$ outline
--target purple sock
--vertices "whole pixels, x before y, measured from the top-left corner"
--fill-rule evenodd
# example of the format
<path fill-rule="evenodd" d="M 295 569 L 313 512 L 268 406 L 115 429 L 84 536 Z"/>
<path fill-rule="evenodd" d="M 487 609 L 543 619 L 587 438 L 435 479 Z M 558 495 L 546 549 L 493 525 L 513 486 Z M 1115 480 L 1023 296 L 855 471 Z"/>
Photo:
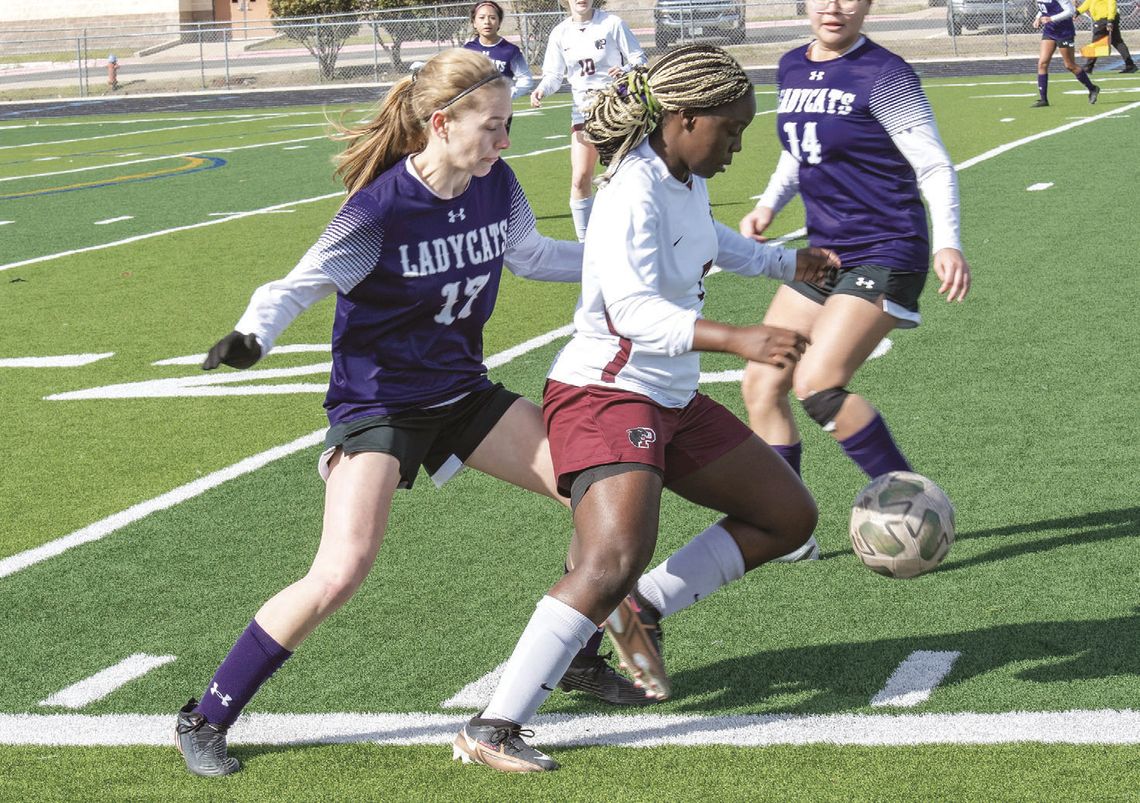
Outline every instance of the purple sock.
<path fill-rule="evenodd" d="M 1082 69 L 1077 72 L 1075 76 L 1080 83 L 1090 90 L 1093 88 L 1093 84 L 1091 80 L 1083 69 Z"/>
<path fill-rule="evenodd" d="M 584 647 L 578 652 L 578 656 L 593 656 L 598 654 L 604 634 L 604 628 L 598 628 L 594 634 L 586 643 Z"/>
<path fill-rule="evenodd" d="M 280 645 L 253 620 L 236 642 L 216 672 L 196 710 L 205 716 L 210 723 L 228 727 L 237 719 L 241 711 L 261 686 L 293 653 Z"/>
<path fill-rule="evenodd" d="M 911 467 L 895 443 L 881 415 L 876 414 L 875 418 L 865 428 L 846 439 L 840 441 L 841 446 L 846 454 L 871 478 L 895 470 L 910 471 Z"/>
<path fill-rule="evenodd" d="M 791 445 L 772 445 L 771 448 L 779 454 L 795 471 L 797 475 L 801 475 L 802 441 Z"/>
<path fill-rule="evenodd" d="M 1047 100 L 1048 82 L 1048 74 L 1037 74 L 1037 81 L 1039 96 L 1040 100 Z"/>

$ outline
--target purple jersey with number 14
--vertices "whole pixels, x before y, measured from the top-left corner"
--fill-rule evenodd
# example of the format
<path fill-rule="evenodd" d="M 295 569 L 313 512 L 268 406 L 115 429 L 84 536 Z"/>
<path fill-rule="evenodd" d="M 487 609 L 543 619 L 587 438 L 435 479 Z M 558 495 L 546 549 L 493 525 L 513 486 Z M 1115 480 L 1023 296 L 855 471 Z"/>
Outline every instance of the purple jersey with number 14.
<path fill-rule="evenodd" d="M 916 73 L 903 59 L 867 39 L 837 59 L 819 62 L 807 59 L 808 45 L 787 52 L 779 62 L 777 128 L 782 145 L 799 163 L 799 190 L 805 206 L 809 244 L 835 249 L 846 268 L 868 263 L 906 271 L 928 271 L 929 245 L 926 215 L 914 171 L 890 136 L 935 119 Z"/>

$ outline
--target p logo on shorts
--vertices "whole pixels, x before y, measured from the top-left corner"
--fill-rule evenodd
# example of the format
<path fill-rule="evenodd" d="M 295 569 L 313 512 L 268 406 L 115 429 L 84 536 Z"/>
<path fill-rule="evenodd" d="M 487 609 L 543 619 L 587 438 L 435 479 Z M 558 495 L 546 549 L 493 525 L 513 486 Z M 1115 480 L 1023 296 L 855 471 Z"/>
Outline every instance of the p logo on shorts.
<path fill-rule="evenodd" d="M 632 445 L 638 448 L 648 449 L 657 439 L 656 433 L 653 429 L 646 427 L 636 427 L 627 430 L 628 437 Z"/>

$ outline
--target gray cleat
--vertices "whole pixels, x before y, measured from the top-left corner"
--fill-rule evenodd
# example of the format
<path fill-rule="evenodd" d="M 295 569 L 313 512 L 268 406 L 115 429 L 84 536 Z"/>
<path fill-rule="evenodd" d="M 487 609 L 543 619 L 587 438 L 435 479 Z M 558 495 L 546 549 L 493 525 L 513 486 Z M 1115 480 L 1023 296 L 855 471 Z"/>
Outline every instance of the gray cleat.
<path fill-rule="evenodd" d="M 609 655 L 595 655 L 576 655 L 557 686 L 564 691 L 579 691 L 611 704 L 638 706 L 656 703 L 656 699 L 648 696 L 629 679 L 615 671 L 608 662 Z"/>
<path fill-rule="evenodd" d="M 195 775 L 210 777 L 228 775 L 240 770 L 240 761 L 227 755 L 226 727 L 209 723 L 203 714 L 194 711 L 198 701 L 192 698 L 179 712 L 176 723 L 175 736 L 176 744 L 185 761 L 188 770 Z"/>

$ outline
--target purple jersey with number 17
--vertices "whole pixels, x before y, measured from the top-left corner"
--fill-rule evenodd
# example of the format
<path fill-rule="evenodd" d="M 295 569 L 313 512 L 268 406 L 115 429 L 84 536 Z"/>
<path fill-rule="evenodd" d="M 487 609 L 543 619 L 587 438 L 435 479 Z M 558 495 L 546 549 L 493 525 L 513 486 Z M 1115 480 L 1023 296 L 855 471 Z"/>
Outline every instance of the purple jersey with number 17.
<path fill-rule="evenodd" d="M 790 51 L 779 60 L 777 128 L 783 148 L 799 161 L 799 190 L 805 206 L 809 244 L 834 249 L 846 267 L 874 264 L 905 271 L 927 271 L 930 263 L 927 219 L 914 171 L 890 136 L 935 119 L 916 73 L 903 59 L 869 40 L 865 41 L 834 61 L 812 61 L 807 58 L 808 45 Z"/>

